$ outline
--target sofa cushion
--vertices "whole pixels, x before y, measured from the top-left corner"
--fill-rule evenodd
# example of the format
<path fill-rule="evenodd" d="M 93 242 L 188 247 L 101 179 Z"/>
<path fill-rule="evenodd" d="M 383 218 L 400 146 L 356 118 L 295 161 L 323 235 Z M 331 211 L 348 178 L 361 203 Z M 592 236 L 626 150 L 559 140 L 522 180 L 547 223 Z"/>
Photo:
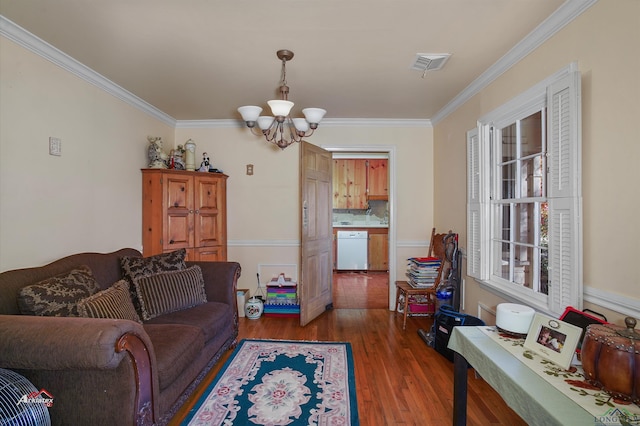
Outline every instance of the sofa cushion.
<path fill-rule="evenodd" d="M 135 309 L 130 296 L 129 283 L 124 280 L 120 280 L 107 289 L 99 292 L 82 300 L 78 304 L 78 309 L 80 316 L 90 318 L 98 318 L 127 319 L 142 323 L 141 319 Z"/>
<path fill-rule="evenodd" d="M 230 305 L 218 302 L 207 302 L 207 303 L 185 310 L 174 312 L 157 317 L 144 324 L 180 324 L 191 325 L 199 327 L 204 332 L 205 343 L 209 342 L 218 334 L 230 327 L 233 322 L 234 310 Z"/>
<path fill-rule="evenodd" d="M 141 309 L 143 319 L 148 320 L 164 314 L 193 307 L 207 302 L 204 286 L 204 281 L 201 268 L 196 265 L 184 270 L 164 272 L 157 274 L 138 278 L 134 280 L 134 284 Z"/>
<path fill-rule="evenodd" d="M 204 347 L 204 340 L 202 332 L 198 327 L 180 324 L 145 324 L 144 328 L 152 343 L 156 358 L 159 384 L 161 391 L 167 387 L 191 364 L 197 359 Z"/>
<path fill-rule="evenodd" d="M 69 271 L 24 287 L 19 291 L 18 302 L 21 313 L 25 315 L 50 316 L 79 316 L 77 305 L 79 301 L 98 292 L 100 288 L 88 266 L 81 266 Z"/>

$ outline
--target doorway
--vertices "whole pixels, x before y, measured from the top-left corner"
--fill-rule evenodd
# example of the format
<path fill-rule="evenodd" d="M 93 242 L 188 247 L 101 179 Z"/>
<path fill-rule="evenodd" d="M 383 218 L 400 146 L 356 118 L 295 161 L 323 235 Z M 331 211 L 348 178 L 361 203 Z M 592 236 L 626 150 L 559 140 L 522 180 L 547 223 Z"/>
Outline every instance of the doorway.
<path fill-rule="evenodd" d="M 332 206 L 332 212 L 334 219 L 334 235 L 347 223 L 357 229 L 369 229 L 370 233 L 369 238 L 373 237 L 377 242 L 377 250 L 382 249 L 379 242 L 384 238 L 383 249 L 386 268 L 370 267 L 365 271 L 333 270 L 333 299 L 335 308 L 372 309 L 388 308 L 392 311 L 395 307 L 395 286 L 389 285 L 394 281 L 390 278 L 395 276 L 396 267 L 395 206 L 395 147 L 385 146 L 342 146 L 338 147 L 322 146 L 326 150 L 332 152 L 333 159 L 367 159 L 374 160 L 385 159 L 388 176 L 387 184 L 388 192 L 387 196 L 383 199 L 372 197 L 363 205 L 353 205 L 351 209 L 343 207 L 334 211 Z M 371 222 L 376 222 L 377 229 L 372 229 L 365 227 Z M 367 215 L 366 221 L 362 215 Z"/>

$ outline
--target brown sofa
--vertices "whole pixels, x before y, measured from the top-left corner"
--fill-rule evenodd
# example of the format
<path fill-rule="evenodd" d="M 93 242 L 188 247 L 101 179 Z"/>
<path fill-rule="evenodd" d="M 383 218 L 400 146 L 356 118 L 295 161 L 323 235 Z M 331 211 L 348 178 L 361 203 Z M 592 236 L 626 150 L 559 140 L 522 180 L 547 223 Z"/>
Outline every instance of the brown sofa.
<path fill-rule="evenodd" d="M 80 253 L 63 258 L 44 266 L 3 272 L 0 277 L 0 368 L 12 369 L 28 378 L 39 390 L 44 389 L 55 398 L 53 405 L 49 410 L 53 424 L 80 425 L 165 424 L 186 397 L 226 350 L 235 345 L 238 333 L 238 318 L 236 298 L 236 285 L 241 266 L 234 262 L 186 262 L 187 266 L 197 265 L 201 267 L 207 301 L 197 306 L 161 315 L 141 323 L 132 320 L 95 318 L 21 315 L 18 298 L 21 288 L 83 265 L 88 266 L 101 289 L 106 289 L 123 277 L 120 260 L 123 256 L 140 257 L 141 253 L 133 249 L 124 249 L 111 253 Z"/>

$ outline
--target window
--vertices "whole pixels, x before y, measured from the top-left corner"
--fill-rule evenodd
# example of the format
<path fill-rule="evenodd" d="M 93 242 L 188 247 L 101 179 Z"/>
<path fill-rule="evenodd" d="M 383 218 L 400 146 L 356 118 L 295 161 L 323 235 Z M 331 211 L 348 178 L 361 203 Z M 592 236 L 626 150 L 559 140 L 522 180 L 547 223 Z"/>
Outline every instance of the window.
<path fill-rule="evenodd" d="M 582 273 L 580 172 L 580 77 L 576 65 L 572 64 L 479 120 L 477 129 L 468 132 L 468 222 L 467 273 L 479 281 L 481 285 L 510 299 L 515 299 L 551 314 L 560 315 L 568 305 L 582 308 Z"/>

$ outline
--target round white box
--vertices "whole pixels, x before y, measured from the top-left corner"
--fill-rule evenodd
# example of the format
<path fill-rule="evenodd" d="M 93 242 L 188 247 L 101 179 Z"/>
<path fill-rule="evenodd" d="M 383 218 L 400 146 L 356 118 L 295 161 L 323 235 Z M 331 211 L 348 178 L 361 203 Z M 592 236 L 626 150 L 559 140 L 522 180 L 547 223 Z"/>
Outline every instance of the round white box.
<path fill-rule="evenodd" d="M 502 303 L 497 305 L 496 320 L 496 325 L 499 329 L 516 334 L 527 334 L 535 313 L 534 309 L 524 305 L 509 303 Z"/>

